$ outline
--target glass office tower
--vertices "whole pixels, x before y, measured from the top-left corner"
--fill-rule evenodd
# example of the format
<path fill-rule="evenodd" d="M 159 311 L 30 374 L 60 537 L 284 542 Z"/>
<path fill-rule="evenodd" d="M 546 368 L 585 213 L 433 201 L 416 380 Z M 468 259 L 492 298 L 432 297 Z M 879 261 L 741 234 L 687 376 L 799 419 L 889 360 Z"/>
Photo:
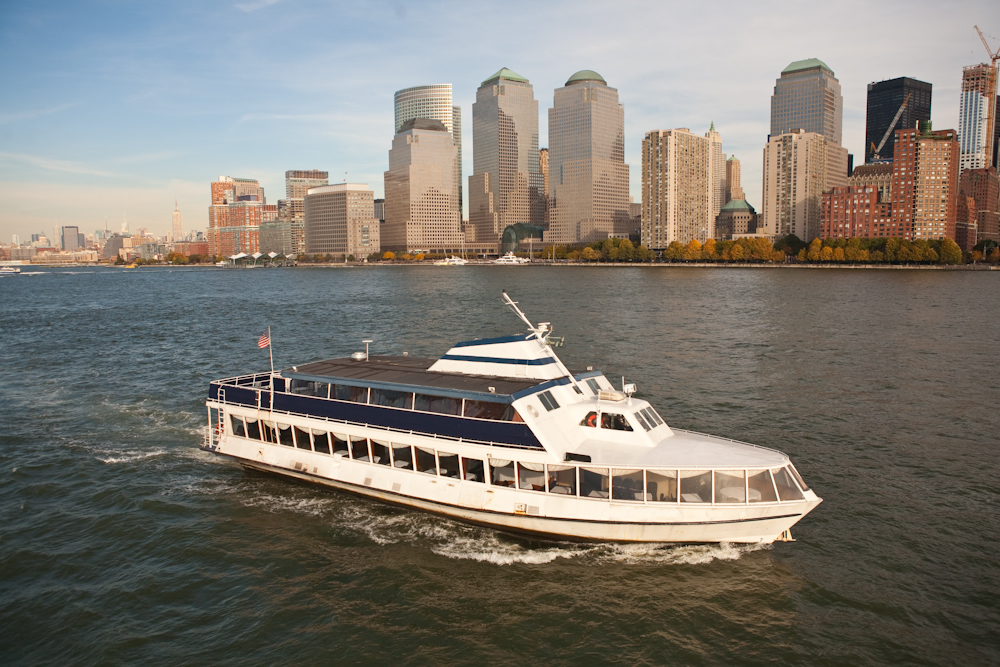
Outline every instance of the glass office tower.
<path fill-rule="evenodd" d="M 792 63 L 784 69 L 776 83 L 771 100 L 771 123 L 770 136 L 774 137 L 789 132 L 801 129 L 806 132 L 821 134 L 838 146 L 842 143 L 843 98 L 839 81 L 829 67 L 820 60 L 813 58 Z"/>
<path fill-rule="evenodd" d="M 463 204 L 462 151 L 462 138 L 461 107 L 453 105 L 452 84 L 434 84 L 413 87 L 397 91 L 394 95 L 395 127 L 394 132 L 398 133 L 406 122 L 414 119 L 421 118 L 440 121 L 451 134 L 457 150 L 455 180 L 458 185 L 458 206 L 460 219 Z"/>

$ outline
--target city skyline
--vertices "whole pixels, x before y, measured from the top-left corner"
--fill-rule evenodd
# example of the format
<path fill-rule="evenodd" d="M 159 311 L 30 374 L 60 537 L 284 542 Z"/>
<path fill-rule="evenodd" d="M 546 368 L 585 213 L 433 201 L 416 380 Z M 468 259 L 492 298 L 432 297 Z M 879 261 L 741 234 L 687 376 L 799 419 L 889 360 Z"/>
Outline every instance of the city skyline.
<path fill-rule="evenodd" d="M 126 213 L 132 226 L 167 234 L 176 196 L 187 230 L 206 229 L 209 200 L 204 184 L 222 173 L 256 179 L 270 194 L 283 192 L 284 171 L 304 165 L 330 171 L 331 179 L 370 182 L 378 198 L 393 128 L 393 92 L 434 81 L 452 82 L 455 102 L 467 119 L 482 75 L 506 66 L 531 80 L 541 109 L 551 108 L 553 93 L 571 72 L 593 68 L 613 82 L 626 109 L 625 160 L 630 167 L 630 194 L 639 199 L 642 136 L 649 130 L 672 127 L 700 128 L 712 121 L 725 138 L 723 152 L 740 156 L 747 200 L 760 208 L 762 153 L 769 127 L 769 101 L 777 74 L 791 62 L 817 57 L 836 71 L 844 99 L 843 145 L 855 155 L 855 165 L 863 160 L 867 84 L 904 76 L 934 84 L 933 127 L 957 128 L 962 68 L 985 61 L 987 55 L 972 26 L 977 23 L 988 35 L 1000 35 L 1000 24 L 987 1 L 954 6 L 944 19 L 927 26 L 919 5 L 867 8 L 873 22 L 892 20 L 897 35 L 858 50 L 848 37 L 856 28 L 852 5 L 834 2 L 822 32 L 802 30 L 804 15 L 785 16 L 777 3 L 749 7 L 734 3 L 717 9 L 742 27 L 731 34 L 708 26 L 695 8 L 624 6 L 617 27 L 604 26 L 599 6 L 556 4 L 542 9 L 526 4 L 486 10 L 455 4 L 416 6 L 385 5 L 365 11 L 266 1 L 207 9 L 182 2 L 165 15 L 145 7 L 112 8 L 82 2 L 52 10 L 10 6 L 0 10 L 5 89 L 16 91 L 0 104 L 0 236 L 6 243 L 15 232 L 23 239 L 58 225 L 76 225 L 88 233 Z M 483 45 L 470 25 L 483 20 L 510 36 L 498 47 Z M 672 25 L 690 25 L 666 45 L 657 37 L 655 16 L 669 17 Z M 573 33 L 600 25 L 606 39 L 598 42 L 576 40 Z M 711 36 L 726 41 L 727 49 L 708 50 L 695 46 Z M 539 116 L 539 147 L 548 147 L 547 117 Z M 287 56 L 278 45 L 295 38 L 298 53 Z M 472 174 L 472 150 L 463 155 L 463 174 Z M 465 124 L 462 143 L 472 145 L 471 123 Z M 730 67 L 733 53 L 740 53 L 738 71 Z M 783 39 L 761 40 L 765 32 Z M 725 75 L 705 76 L 713 68 Z"/>

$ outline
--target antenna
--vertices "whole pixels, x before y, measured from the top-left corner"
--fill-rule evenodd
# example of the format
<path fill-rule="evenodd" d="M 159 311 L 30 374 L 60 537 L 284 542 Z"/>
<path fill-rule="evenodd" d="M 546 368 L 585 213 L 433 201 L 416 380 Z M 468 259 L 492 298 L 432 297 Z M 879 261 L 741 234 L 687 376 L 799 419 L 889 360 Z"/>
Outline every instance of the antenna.
<path fill-rule="evenodd" d="M 502 301 L 526 324 L 533 335 L 542 345 L 544 352 L 554 360 L 558 369 L 567 376 L 580 394 L 583 393 L 572 373 L 568 370 L 547 342 L 548 335 L 552 332 L 550 323 L 546 322 L 540 322 L 538 326 L 534 326 L 523 312 L 519 308 L 516 301 L 512 300 L 504 289 L 502 292 Z"/>
<path fill-rule="evenodd" d="M 369 345 L 374 341 L 370 339 L 368 339 L 361 341 L 366 344 L 365 360 L 367 361 L 369 357 Z"/>

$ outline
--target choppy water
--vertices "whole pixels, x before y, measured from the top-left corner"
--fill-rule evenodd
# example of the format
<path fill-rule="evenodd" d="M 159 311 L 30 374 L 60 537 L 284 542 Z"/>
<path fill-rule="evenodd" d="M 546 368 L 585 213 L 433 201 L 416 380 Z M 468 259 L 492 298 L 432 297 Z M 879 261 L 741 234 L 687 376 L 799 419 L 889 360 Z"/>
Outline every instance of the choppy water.
<path fill-rule="evenodd" d="M 740 270 L 564 267 L 394 268 L 253 271 L 76 269 L 0 280 L 0 664 L 554 664 L 995 664 L 1000 662 L 1000 565 L 998 559 L 1000 273 Z M 373 337 L 373 353 L 441 354 L 457 340 L 518 332 L 519 324 L 497 301 L 505 287 L 535 320 L 550 320 L 568 342 L 559 352 L 570 367 L 593 366 L 635 382 L 671 425 L 760 443 L 786 451 L 825 502 L 793 530 L 798 542 L 769 547 L 565 545 L 531 542 L 256 474 L 198 450 L 208 380 L 268 367 L 255 339 L 271 323 L 277 366 L 348 354 Z"/>

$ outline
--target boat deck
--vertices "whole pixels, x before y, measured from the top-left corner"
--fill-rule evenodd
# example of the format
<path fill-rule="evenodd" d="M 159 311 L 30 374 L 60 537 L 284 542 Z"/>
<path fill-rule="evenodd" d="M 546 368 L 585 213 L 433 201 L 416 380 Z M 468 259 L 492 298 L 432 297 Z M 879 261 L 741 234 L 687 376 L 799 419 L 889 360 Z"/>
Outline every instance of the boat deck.
<path fill-rule="evenodd" d="M 281 371 L 283 377 L 332 381 L 337 379 L 354 380 L 366 383 L 398 384 L 411 386 L 503 395 L 512 395 L 538 385 L 541 381 L 529 378 L 523 379 L 503 377 L 446 373 L 428 370 L 438 359 L 405 356 L 373 355 L 366 360 L 356 361 L 350 358 L 338 358 L 313 362 Z"/>

